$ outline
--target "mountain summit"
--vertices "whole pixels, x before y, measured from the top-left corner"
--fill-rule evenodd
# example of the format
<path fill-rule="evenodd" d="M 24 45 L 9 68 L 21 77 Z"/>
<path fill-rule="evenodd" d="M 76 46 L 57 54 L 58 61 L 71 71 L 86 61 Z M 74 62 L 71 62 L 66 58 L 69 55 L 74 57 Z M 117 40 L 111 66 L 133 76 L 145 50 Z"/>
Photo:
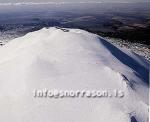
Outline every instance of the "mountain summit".
<path fill-rule="evenodd" d="M 148 120 L 148 78 L 148 72 L 149 62 L 137 55 L 124 49 L 120 49 L 111 44 L 106 40 L 99 36 L 79 29 L 68 29 L 51 27 L 53 28 L 44 28 L 35 32 L 31 32 L 24 36 L 17 38 L 0 48 L 0 92 L 0 108 L 1 122 L 43 122 L 134 122 L 147 122 Z M 53 90 L 77 90 L 81 91 L 83 90 L 87 91 L 94 90 L 104 90 L 113 93 L 107 98 L 64 98 L 35 98 L 33 94 L 35 89 L 38 90 L 44 89 Z M 111 97 L 115 90 L 119 90 L 124 94 L 119 98 Z"/>

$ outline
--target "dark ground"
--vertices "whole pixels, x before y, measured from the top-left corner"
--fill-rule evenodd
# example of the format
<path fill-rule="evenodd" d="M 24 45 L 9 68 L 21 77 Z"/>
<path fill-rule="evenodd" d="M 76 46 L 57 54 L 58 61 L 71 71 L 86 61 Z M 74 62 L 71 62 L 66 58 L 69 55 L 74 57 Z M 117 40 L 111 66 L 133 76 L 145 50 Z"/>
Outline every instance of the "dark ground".
<path fill-rule="evenodd" d="M 100 4 L 85 4 L 81 5 L 81 4 L 58 5 L 38 5 L 34 6 L 30 5 L 26 6 L 27 5 L 19 6 L 0 6 L 0 32 L 7 34 L 14 34 L 15 31 L 19 35 L 23 35 L 29 32 L 37 30 L 46 27 L 56 26 L 74 28 L 78 28 L 86 30 L 96 34 L 99 34 L 100 36 L 117 38 L 143 44 L 150 45 L 150 3 L 106 3 Z"/>

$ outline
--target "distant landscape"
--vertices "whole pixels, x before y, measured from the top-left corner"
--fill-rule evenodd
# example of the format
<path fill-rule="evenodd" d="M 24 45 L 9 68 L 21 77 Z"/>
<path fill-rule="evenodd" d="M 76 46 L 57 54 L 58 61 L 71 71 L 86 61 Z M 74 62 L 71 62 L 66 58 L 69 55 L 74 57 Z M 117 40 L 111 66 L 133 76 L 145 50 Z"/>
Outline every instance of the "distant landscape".
<path fill-rule="evenodd" d="M 31 31 L 39 30 L 44 27 L 50 27 L 55 26 L 71 28 L 78 28 L 86 30 L 105 37 L 110 37 L 117 38 L 143 44 L 149 45 L 150 35 L 150 12 L 149 14 L 150 8 L 150 3 L 101 3 L 97 4 L 91 3 L 77 4 L 79 3 L 73 4 L 63 4 L 57 5 L 53 4 L 43 5 L 15 5 L 6 6 L 0 5 L 0 29 L 1 35 L 8 35 L 13 36 L 18 35 L 23 35 Z"/>

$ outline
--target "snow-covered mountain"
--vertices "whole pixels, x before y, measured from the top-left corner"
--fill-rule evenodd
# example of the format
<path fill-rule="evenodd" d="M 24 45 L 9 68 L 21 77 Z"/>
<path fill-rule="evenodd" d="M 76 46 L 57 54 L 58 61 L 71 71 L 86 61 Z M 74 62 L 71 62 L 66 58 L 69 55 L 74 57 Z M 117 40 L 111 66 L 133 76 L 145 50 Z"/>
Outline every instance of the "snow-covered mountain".
<path fill-rule="evenodd" d="M 148 99 L 149 93 L 148 78 L 149 66 L 149 62 L 135 54 L 124 49 L 120 49 L 114 46 L 102 38 L 94 34 L 78 29 L 68 29 L 54 28 L 44 29 L 38 31 L 29 33 L 22 37 L 17 38 L 0 48 L 0 121 L 3 122 L 148 122 L 148 109 L 149 103 Z M 51 90 L 51 89 L 64 90 L 105 90 L 112 91 L 116 89 L 124 92 L 124 97 L 120 98 L 111 97 L 109 98 L 63 98 L 59 99 L 49 98 L 34 98 L 33 93 L 34 89 L 43 89 L 45 88 Z"/>

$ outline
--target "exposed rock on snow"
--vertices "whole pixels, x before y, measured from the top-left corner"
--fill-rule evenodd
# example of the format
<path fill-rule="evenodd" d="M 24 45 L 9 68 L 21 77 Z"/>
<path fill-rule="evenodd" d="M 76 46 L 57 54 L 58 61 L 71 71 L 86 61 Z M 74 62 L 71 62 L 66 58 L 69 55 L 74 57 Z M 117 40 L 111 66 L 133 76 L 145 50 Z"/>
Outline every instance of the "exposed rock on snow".
<path fill-rule="evenodd" d="M 29 33 L 23 37 L 17 38 L 0 48 L 0 116 L 0 121 L 3 122 L 53 122 L 148 122 L 148 96 L 149 91 L 148 82 L 149 62 L 142 58 L 128 51 L 117 48 L 102 38 L 94 34 L 92 34 L 82 30 L 76 29 L 42 28 L 44 29 L 38 31 Z M 43 89 L 45 88 L 50 89 L 67 90 L 105 90 L 112 91 L 116 89 L 124 92 L 125 96 L 121 98 L 96 98 L 92 99 L 80 98 L 68 98 L 58 99 L 34 98 L 33 93 L 34 89 Z"/>
<path fill-rule="evenodd" d="M 138 43 L 133 43 L 129 41 L 125 40 L 117 39 L 106 37 L 107 40 L 113 44 L 120 47 L 125 48 L 126 48 L 131 51 L 139 55 L 144 57 L 145 58 L 150 61 L 150 46 Z"/>

